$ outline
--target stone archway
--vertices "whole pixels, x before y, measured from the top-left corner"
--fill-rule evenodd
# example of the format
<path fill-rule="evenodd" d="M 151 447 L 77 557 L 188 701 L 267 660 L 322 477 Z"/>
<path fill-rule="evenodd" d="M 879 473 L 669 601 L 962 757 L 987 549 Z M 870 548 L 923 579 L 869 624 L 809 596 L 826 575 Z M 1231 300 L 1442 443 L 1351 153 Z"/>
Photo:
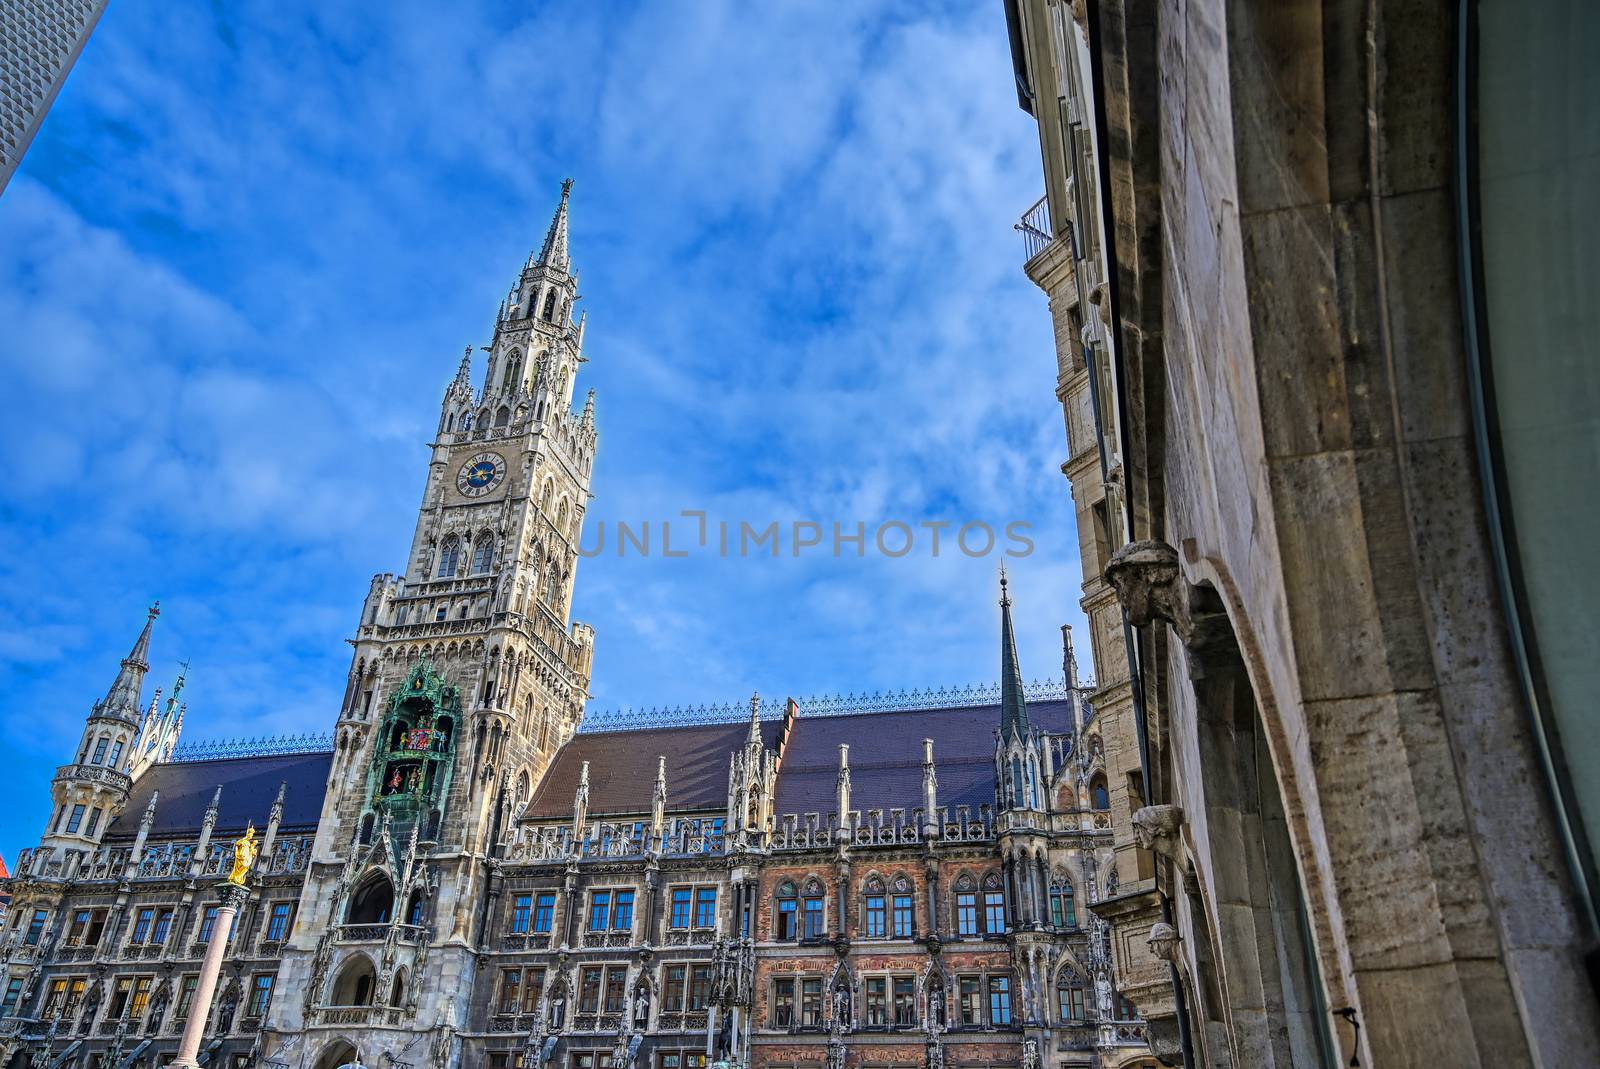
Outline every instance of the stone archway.
<path fill-rule="evenodd" d="M 337 1039 L 325 1047 L 315 1063 L 315 1069 L 344 1069 L 348 1066 L 361 1066 L 359 1053 L 356 1047 L 347 1040 Z"/>

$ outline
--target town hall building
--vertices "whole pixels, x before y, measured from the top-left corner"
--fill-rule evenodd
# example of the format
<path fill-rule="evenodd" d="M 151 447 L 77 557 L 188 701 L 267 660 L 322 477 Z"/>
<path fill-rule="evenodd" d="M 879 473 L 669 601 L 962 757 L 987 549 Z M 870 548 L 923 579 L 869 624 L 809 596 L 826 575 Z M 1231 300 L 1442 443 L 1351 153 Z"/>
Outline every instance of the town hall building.
<path fill-rule="evenodd" d="M 201 1065 L 312 1069 L 346 1066 L 690 1069 L 718 1064 L 767 1067 L 1152 1067 L 1141 1020 L 1113 987 L 1107 930 L 1086 907 L 1116 892 L 1104 744 L 1065 630 L 1062 678 L 1025 686 L 1015 651 L 1009 591 L 1001 580 L 998 686 L 878 697 L 742 704 L 648 718 L 585 716 L 595 632 L 569 615 L 597 442 L 594 393 L 576 403 L 584 330 L 568 243 L 569 181 L 544 240 L 505 296 L 481 370 L 468 349 L 441 405 L 409 556 L 402 571 L 377 575 L 361 608 L 347 685 L 327 736 L 238 747 L 183 743 L 185 678 L 145 699 L 156 606 L 52 783 L 53 815 L 0 890 L 12 898 L 0 932 L 0 1066 L 127 1068 L 167 1065 L 192 1014 L 206 1015 Z M 228 940 L 215 1000 L 196 1006 L 196 980 L 218 919 L 217 885 L 233 864 L 234 840 L 252 821 L 263 831 L 246 904 Z"/>

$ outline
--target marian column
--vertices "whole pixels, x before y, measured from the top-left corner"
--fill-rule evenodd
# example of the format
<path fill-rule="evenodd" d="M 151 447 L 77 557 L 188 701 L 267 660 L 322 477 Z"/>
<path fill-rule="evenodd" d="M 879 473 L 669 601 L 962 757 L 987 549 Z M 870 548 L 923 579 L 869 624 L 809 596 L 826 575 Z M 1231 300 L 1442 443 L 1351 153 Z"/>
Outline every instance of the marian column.
<path fill-rule="evenodd" d="M 222 962 L 239 909 L 249 900 L 251 893 L 245 883 L 258 851 L 253 823 L 242 838 L 237 841 L 232 869 L 227 880 L 219 885 L 220 903 L 216 923 L 202 963 L 190 1012 L 176 1058 L 171 1064 L 174 1069 L 198 1069 L 197 1055 L 209 1017 Z"/>

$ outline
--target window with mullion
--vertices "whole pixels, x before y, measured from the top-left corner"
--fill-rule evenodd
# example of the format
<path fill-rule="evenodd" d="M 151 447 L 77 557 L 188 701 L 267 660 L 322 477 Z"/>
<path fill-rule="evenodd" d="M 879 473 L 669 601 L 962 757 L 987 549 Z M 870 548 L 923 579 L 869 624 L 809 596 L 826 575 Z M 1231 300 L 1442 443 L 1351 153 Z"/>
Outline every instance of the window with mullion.
<path fill-rule="evenodd" d="M 669 918 L 669 928 L 682 930 L 689 928 L 692 912 L 692 889 L 686 887 L 672 888 L 671 895 L 671 904 Z"/>
<path fill-rule="evenodd" d="M 289 923 L 292 912 L 292 904 L 287 902 L 279 902 L 272 905 L 265 937 L 266 941 L 273 942 L 281 942 L 286 939 L 289 928 Z"/>
<path fill-rule="evenodd" d="M 581 970 L 580 979 L 578 1013 L 591 1015 L 599 1013 L 603 968 L 599 966 L 586 966 Z"/>
<path fill-rule="evenodd" d="M 154 923 L 155 911 L 153 907 L 146 907 L 139 910 L 129 940 L 129 945 L 141 945 L 147 942 Z"/>
<path fill-rule="evenodd" d="M 913 934 L 913 897 L 908 894 L 895 894 L 892 900 L 892 934 L 898 938 L 910 938 Z"/>
<path fill-rule="evenodd" d="M 776 1029 L 787 1029 L 793 1025 L 795 982 L 794 978 L 779 978 L 774 981 L 771 1026 Z"/>
<path fill-rule="evenodd" d="M 821 938 L 825 933 L 825 902 L 823 897 L 817 896 L 804 898 L 804 938 Z"/>
<path fill-rule="evenodd" d="M 633 923 L 633 911 L 635 894 L 633 890 L 620 890 L 615 893 L 610 927 L 614 930 L 625 931 L 631 930 Z"/>
<path fill-rule="evenodd" d="M 870 977 L 865 980 L 865 1024 L 869 1027 L 881 1027 L 887 1025 L 887 979 L 883 977 Z"/>
<path fill-rule="evenodd" d="M 663 995 L 662 1012 L 673 1013 L 681 1013 L 685 1006 L 687 966 L 682 964 L 667 965 L 664 970 Z"/>
<path fill-rule="evenodd" d="M 710 1001 L 712 970 L 710 965 L 692 965 L 691 970 L 688 1010 L 693 1011 L 702 1011 L 709 1007 Z"/>
<path fill-rule="evenodd" d="M 521 969 L 515 968 L 501 970 L 500 998 L 497 1011 L 502 1014 L 516 1013 L 520 1007 L 522 973 Z"/>
<path fill-rule="evenodd" d="M 1011 1005 L 1010 980 L 1008 976 L 996 975 L 988 978 L 989 998 L 989 1023 L 994 1026 L 1002 1026 L 1011 1024 Z"/>
<path fill-rule="evenodd" d="M 818 978 L 809 978 L 801 980 L 801 995 L 800 1022 L 803 1027 L 819 1027 L 823 1024 L 822 1009 L 822 980 Z"/>
<path fill-rule="evenodd" d="M 524 934 L 529 931 L 532 910 L 533 896 L 529 894 L 521 894 L 514 897 L 511 919 L 511 933 L 516 934 Z"/>
<path fill-rule="evenodd" d="M 982 1010 L 982 977 L 972 975 L 958 977 L 960 1025 L 977 1027 L 983 1023 Z"/>
<path fill-rule="evenodd" d="M 976 936 L 979 932 L 978 924 L 977 897 L 975 892 L 962 892 L 957 894 L 957 934 L 963 936 Z"/>
<path fill-rule="evenodd" d="M 534 916 L 533 931 L 537 933 L 548 933 L 552 930 L 554 905 L 556 897 L 554 892 L 544 892 L 537 896 Z"/>
<path fill-rule="evenodd" d="M 158 911 L 151 935 L 150 942 L 154 945 L 164 945 L 168 937 L 175 911 L 169 909 Z"/>
<path fill-rule="evenodd" d="M 865 895 L 864 906 L 864 935 L 869 938 L 880 938 L 886 935 L 886 917 L 885 898 L 882 894 Z"/>
<path fill-rule="evenodd" d="M 623 965 L 606 966 L 604 993 L 604 1013 L 609 1014 L 622 1014 L 625 998 L 625 986 L 627 967 Z"/>
<path fill-rule="evenodd" d="M 270 1004 L 271 995 L 276 974 L 264 973 L 257 975 L 253 978 L 246 1010 L 246 1017 L 255 1018 L 264 1017 Z"/>
<path fill-rule="evenodd" d="M 909 1027 L 915 1024 L 915 1008 L 914 979 L 910 977 L 895 977 L 892 982 L 893 986 L 893 1001 L 894 1023 L 896 1027 Z"/>
<path fill-rule="evenodd" d="M 984 894 L 985 910 L 985 930 L 988 935 L 1003 935 L 1006 931 L 1005 904 L 1003 892 L 993 891 Z"/>
<path fill-rule="evenodd" d="M 798 936 L 798 901 L 793 898 L 785 898 L 777 900 L 777 910 L 775 938 L 781 941 L 794 941 Z"/>
<path fill-rule="evenodd" d="M 611 891 L 592 891 L 591 896 L 588 929 L 593 932 L 604 931 L 608 926 L 610 914 Z"/>
<path fill-rule="evenodd" d="M 717 890 L 713 887 L 696 888 L 695 894 L 694 915 L 694 927 L 702 929 L 714 928 L 716 924 L 716 912 Z"/>

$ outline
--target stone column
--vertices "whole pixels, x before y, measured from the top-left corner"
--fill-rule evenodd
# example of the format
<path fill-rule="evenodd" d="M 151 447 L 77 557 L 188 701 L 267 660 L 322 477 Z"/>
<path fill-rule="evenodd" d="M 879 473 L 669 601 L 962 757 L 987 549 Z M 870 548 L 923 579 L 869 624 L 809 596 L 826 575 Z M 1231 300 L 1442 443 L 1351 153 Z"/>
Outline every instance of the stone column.
<path fill-rule="evenodd" d="M 178 1054 L 172 1064 L 173 1069 L 198 1069 L 197 1054 L 209 1017 L 222 962 L 238 912 L 251 896 L 249 889 L 231 882 L 219 884 L 220 902 L 217 919 L 202 964 Z"/>

